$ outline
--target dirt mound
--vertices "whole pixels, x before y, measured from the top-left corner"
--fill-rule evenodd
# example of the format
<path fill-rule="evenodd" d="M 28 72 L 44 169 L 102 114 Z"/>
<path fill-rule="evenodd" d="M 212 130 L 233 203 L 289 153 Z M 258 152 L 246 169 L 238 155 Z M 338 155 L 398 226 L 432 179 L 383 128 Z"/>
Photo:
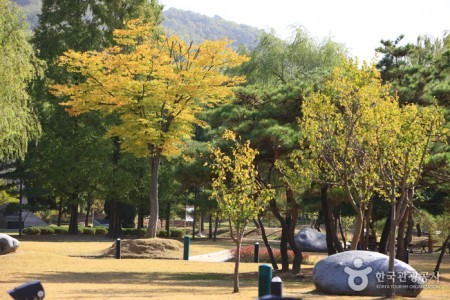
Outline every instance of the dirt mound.
<path fill-rule="evenodd" d="M 183 243 L 177 240 L 153 238 L 151 239 L 139 239 L 121 240 L 121 258 L 138 258 L 161 259 L 181 259 L 183 256 Z M 102 252 L 97 257 L 115 257 L 116 249 L 116 244 L 115 243 L 110 247 Z"/>

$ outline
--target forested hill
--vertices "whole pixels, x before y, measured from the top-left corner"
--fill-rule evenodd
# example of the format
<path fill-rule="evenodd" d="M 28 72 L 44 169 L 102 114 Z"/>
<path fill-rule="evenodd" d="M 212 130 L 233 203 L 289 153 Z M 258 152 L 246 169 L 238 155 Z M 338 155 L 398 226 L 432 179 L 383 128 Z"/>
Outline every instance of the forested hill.
<path fill-rule="evenodd" d="M 261 30 L 251 26 L 239 24 L 225 20 L 218 16 L 210 17 L 192 12 L 171 8 L 164 11 L 164 20 L 162 24 L 168 35 L 176 34 L 181 37 L 184 41 L 198 43 L 207 39 L 212 40 L 221 39 L 227 36 L 230 40 L 234 40 L 233 47 L 236 48 L 243 44 L 249 49 L 254 48 L 258 42 Z M 36 28 L 38 21 L 37 14 L 40 14 L 41 4 L 41 0 L 12 0 L 22 7 L 32 28 Z"/>
<path fill-rule="evenodd" d="M 217 40 L 227 36 L 230 40 L 234 40 L 233 46 L 236 47 L 243 45 L 250 49 L 256 47 L 261 33 L 261 30 L 251 26 L 239 24 L 225 20 L 219 16 L 211 17 L 188 11 L 171 8 L 164 12 L 165 19 L 162 24 L 168 34 L 176 34 L 186 41 L 193 41 L 194 43 L 198 43 L 204 40 Z"/>

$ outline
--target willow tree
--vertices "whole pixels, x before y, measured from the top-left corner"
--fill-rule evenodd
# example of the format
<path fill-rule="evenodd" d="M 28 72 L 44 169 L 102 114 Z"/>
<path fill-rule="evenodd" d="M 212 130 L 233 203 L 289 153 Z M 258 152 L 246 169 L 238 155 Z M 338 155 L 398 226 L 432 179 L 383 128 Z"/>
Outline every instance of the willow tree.
<path fill-rule="evenodd" d="M 27 89 L 29 83 L 39 74 L 35 71 L 40 69 L 38 61 L 35 56 L 33 48 L 29 42 L 31 35 L 26 19 L 18 6 L 9 0 L 0 0 L 0 50 L 0 153 L 0 161 L 10 161 L 19 158 L 24 158 L 29 142 L 38 137 L 40 130 L 40 126 L 32 105 L 32 99 Z"/>
<path fill-rule="evenodd" d="M 270 187 L 266 187 L 257 179 L 258 173 L 254 161 L 258 151 L 250 147 L 250 142 L 241 143 L 232 131 L 226 130 L 222 138 L 233 142 L 231 149 L 231 155 L 226 154 L 218 148 L 211 149 L 211 154 L 213 161 L 210 166 L 214 176 L 212 182 L 212 198 L 217 200 L 221 213 L 228 219 L 231 237 L 236 242 L 236 251 L 234 277 L 234 292 L 239 292 L 239 271 L 240 253 L 242 241 L 248 222 L 258 217 L 268 203 L 274 196 L 274 192 Z"/>
<path fill-rule="evenodd" d="M 150 158 L 151 171 L 150 198 L 151 211 L 148 232 L 148 237 L 156 237 L 159 205 L 158 200 L 158 180 L 161 158 L 177 154 L 185 139 L 190 137 L 194 125 L 201 124 L 198 116 L 204 109 L 218 104 L 232 95 L 231 86 L 243 82 L 243 78 L 238 76 L 231 77 L 223 74 L 222 70 L 239 65 L 247 59 L 228 48 L 228 40 L 214 41 L 206 41 L 199 45 L 186 44 L 175 36 L 167 37 L 159 34 L 153 25 L 134 20 L 127 23 L 126 29 L 115 30 L 114 38 L 117 45 L 101 51 L 92 51 L 84 52 L 68 51 L 59 59 L 60 65 L 65 66 L 68 72 L 78 73 L 86 79 L 78 84 L 53 85 L 52 89 L 55 95 L 69 97 L 63 104 L 72 115 L 78 115 L 91 111 L 98 111 L 105 114 L 116 113 L 120 116 L 121 123 L 109 129 L 108 135 L 120 137 L 122 149 L 141 157 L 146 156 Z"/>

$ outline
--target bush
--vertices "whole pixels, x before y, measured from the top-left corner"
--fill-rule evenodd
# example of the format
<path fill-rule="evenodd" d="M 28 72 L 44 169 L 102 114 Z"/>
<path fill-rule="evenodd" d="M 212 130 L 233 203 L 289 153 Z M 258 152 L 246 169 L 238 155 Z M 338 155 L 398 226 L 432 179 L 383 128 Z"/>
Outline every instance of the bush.
<path fill-rule="evenodd" d="M 254 246 L 252 245 L 241 246 L 241 256 L 240 261 L 245 262 L 254 263 Z M 259 254 L 259 261 L 262 263 L 270 263 L 269 253 L 262 243 Z M 281 253 L 279 249 L 272 249 L 275 261 L 278 263 L 281 262 Z M 303 253 L 303 260 L 302 264 L 314 264 L 309 259 L 309 254 Z M 291 263 L 294 257 L 293 251 L 289 250 L 288 253 L 288 258 Z M 232 248 L 231 253 L 234 258 L 235 256 L 236 250 Z"/>
<path fill-rule="evenodd" d="M 95 235 L 96 233 L 96 229 L 94 228 L 85 227 L 84 229 L 83 227 L 83 234 L 86 235 Z"/>
<path fill-rule="evenodd" d="M 67 234 L 68 232 L 68 228 L 66 227 L 52 227 L 56 235 L 57 234 Z"/>
<path fill-rule="evenodd" d="M 121 231 L 121 235 L 125 236 L 129 236 L 133 234 L 132 233 L 134 229 L 135 228 L 122 228 Z"/>
<path fill-rule="evenodd" d="M 166 230 L 159 230 L 158 234 L 156 235 L 159 237 L 166 237 Z"/>
<path fill-rule="evenodd" d="M 146 229 L 145 228 L 137 229 L 138 228 L 132 230 L 132 235 L 139 236 L 145 236 L 146 232 Z"/>
<path fill-rule="evenodd" d="M 40 228 L 36 227 L 27 227 L 29 228 L 24 228 L 22 231 L 23 234 L 30 235 L 39 235 L 41 231 Z"/>
<path fill-rule="evenodd" d="M 79 225 L 78 229 L 78 233 L 81 234 L 83 234 L 84 230 L 85 227 L 80 227 Z"/>
<path fill-rule="evenodd" d="M 107 235 L 108 233 L 108 229 L 104 227 L 94 227 L 95 229 L 95 234 L 98 235 Z"/>
<path fill-rule="evenodd" d="M 51 227 L 40 227 L 40 234 L 43 235 L 50 235 L 55 234 L 55 232 L 53 228 Z"/>
<path fill-rule="evenodd" d="M 185 234 L 184 230 L 180 229 L 171 229 L 170 232 L 170 237 L 178 238 L 182 238 L 186 235 Z"/>

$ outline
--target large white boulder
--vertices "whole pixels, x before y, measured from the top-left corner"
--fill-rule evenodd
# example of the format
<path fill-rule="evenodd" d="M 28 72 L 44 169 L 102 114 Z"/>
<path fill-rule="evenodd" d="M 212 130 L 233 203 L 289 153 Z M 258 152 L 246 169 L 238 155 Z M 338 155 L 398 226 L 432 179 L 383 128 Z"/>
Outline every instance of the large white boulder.
<path fill-rule="evenodd" d="M 294 240 L 297 246 L 301 251 L 310 252 L 327 252 L 326 234 L 317 231 L 317 230 L 309 228 L 303 228 L 294 236 Z"/>
<path fill-rule="evenodd" d="M 389 256 L 380 253 L 368 251 L 355 250 L 340 253 L 329 256 L 319 261 L 315 266 L 313 270 L 313 281 L 317 289 L 329 294 L 339 295 L 372 296 L 386 296 L 387 289 L 388 277 L 393 276 L 394 280 L 395 295 L 407 297 L 416 297 L 422 291 L 424 283 L 423 279 L 417 271 L 409 265 L 399 260 L 395 260 L 394 267 L 394 274 L 388 273 L 388 268 Z"/>
<path fill-rule="evenodd" d="M 18 240 L 6 234 L 0 233 L 0 255 L 1 255 L 13 252 L 19 247 L 20 243 Z"/>

